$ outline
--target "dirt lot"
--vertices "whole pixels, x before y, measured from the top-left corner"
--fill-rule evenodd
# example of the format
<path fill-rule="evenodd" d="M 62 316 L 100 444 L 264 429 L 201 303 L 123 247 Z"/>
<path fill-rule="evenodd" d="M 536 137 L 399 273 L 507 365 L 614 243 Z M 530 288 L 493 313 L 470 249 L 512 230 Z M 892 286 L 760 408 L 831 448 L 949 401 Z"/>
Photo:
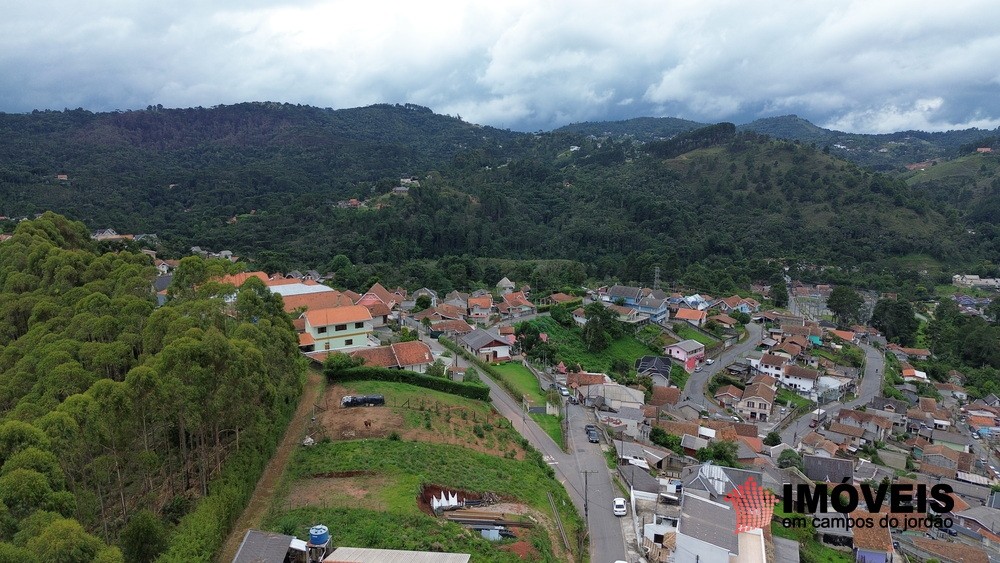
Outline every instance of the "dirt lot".
<path fill-rule="evenodd" d="M 491 430 L 481 430 L 482 437 L 476 434 L 475 427 L 487 428 L 485 409 L 477 412 L 459 407 L 449 408 L 445 405 L 433 411 L 428 408 L 421 411 L 415 401 L 410 407 L 392 406 L 391 397 L 387 397 L 390 405 L 379 407 L 356 407 L 344 408 L 340 406 L 342 397 L 353 393 L 348 386 L 328 386 L 323 399 L 328 408 L 317 415 L 323 434 L 333 440 L 348 440 L 368 438 L 386 438 L 394 431 L 403 439 L 463 446 L 480 452 L 502 457 L 514 450 L 516 459 L 524 459 L 524 452 L 514 440 L 515 432 L 511 429 L 508 421 L 499 415 L 489 417 Z"/>

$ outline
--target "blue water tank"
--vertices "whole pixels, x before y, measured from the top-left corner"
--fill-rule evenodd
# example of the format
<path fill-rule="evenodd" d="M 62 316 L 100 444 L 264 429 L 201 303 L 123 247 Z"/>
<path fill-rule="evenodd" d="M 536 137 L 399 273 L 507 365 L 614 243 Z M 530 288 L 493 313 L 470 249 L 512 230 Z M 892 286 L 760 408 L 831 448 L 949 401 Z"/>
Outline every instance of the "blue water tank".
<path fill-rule="evenodd" d="M 330 537 L 328 527 L 324 525 L 316 525 L 318 526 L 311 527 L 309 531 L 309 543 L 313 545 L 324 545 L 329 541 Z"/>

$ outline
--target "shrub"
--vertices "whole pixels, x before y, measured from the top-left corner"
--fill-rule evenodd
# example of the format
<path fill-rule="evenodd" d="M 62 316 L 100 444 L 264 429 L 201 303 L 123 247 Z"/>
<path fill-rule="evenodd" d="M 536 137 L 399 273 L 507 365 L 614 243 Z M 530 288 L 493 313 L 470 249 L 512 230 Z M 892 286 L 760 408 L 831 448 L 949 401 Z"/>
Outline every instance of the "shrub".
<path fill-rule="evenodd" d="M 489 401 L 489 387 L 453 381 L 449 379 L 424 375 L 409 371 L 384 368 L 362 366 L 345 369 L 333 369 L 325 368 L 324 372 L 329 381 L 335 381 L 339 382 L 357 380 L 365 380 L 386 381 L 404 383 L 482 401 Z"/>

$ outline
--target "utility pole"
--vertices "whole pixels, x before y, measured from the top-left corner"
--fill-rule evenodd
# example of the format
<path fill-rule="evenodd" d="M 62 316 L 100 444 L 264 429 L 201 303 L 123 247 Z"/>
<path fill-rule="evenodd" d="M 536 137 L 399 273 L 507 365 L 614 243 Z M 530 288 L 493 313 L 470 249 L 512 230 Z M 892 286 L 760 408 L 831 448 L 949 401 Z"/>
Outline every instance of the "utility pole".
<path fill-rule="evenodd" d="M 584 474 L 585 481 L 585 485 L 584 489 L 585 497 L 584 509 L 585 513 L 585 522 L 588 518 L 589 510 L 588 496 L 589 488 L 589 474 L 596 473 L 598 472 L 594 470 L 585 470 L 580 472 Z"/>

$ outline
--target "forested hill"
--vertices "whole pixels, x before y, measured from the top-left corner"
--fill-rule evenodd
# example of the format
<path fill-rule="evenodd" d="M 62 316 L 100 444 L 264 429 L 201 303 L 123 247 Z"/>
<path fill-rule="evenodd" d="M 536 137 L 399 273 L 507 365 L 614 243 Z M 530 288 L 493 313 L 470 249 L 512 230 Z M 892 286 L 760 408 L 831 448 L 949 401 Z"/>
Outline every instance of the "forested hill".
<path fill-rule="evenodd" d="M 645 143 L 564 132 L 520 134 L 472 125 L 416 106 L 378 106 L 340 111 L 288 105 L 255 103 L 204 109 L 143 111 L 109 114 L 74 111 L 0 116 L 0 215 L 17 216 L 51 209 L 85 221 L 93 229 L 111 227 L 121 232 L 158 234 L 163 255 L 183 256 L 193 244 L 213 250 L 227 249 L 257 262 L 256 266 L 270 271 L 308 268 L 340 270 L 361 285 L 376 277 L 393 284 L 468 287 L 487 275 L 475 258 L 574 260 L 574 275 L 559 278 L 565 283 L 587 275 L 647 283 L 658 265 L 667 279 L 722 292 L 762 274 L 748 263 L 765 264 L 774 273 L 780 260 L 837 267 L 868 285 L 889 286 L 896 262 L 914 256 L 938 266 L 970 264 L 987 255 L 994 239 L 973 238 L 961 214 L 947 206 L 929 206 L 927 196 L 894 179 L 866 171 L 810 145 L 780 141 L 720 124 Z M 390 195 L 403 176 L 419 178 L 406 195 Z M 343 208 L 349 197 L 363 201 L 362 208 Z"/>
<path fill-rule="evenodd" d="M 866 134 L 850 133 L 822 128 L 795 114 L 759 119 L 736 127 L 740 131 L 750 131 L 781 139 L 815 145 L 851 162 L 880 171 L 904 171 L 907 164 L 958 156 L 960 147 L 997 135 L 997 131 L 974 128 L 941 132 L 907 131 L 884 134 Z M 643 118 L 615 121 L 578 123 L 560 128 L 556 132 L 572 132 L 586 135 L 619 137 L 626 136 L 642 141 L 653 141 L 704 127 L 708 124 L 674 118 Z"/>

